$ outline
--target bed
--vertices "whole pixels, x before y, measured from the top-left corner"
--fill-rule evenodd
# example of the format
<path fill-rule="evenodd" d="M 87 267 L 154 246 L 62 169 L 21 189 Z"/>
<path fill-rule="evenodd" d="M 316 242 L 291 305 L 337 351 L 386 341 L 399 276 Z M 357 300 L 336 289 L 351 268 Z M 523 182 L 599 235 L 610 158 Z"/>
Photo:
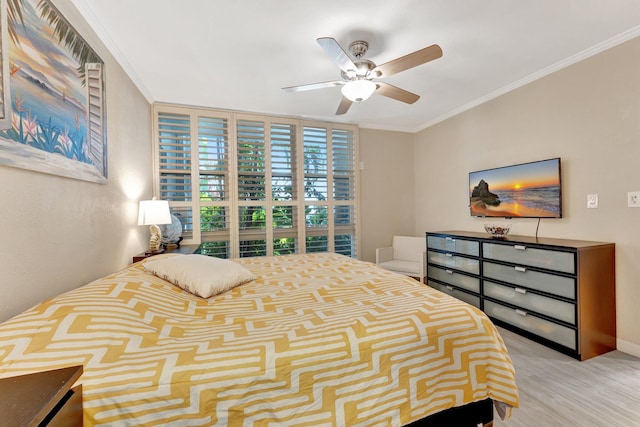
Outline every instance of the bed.
<path fill-rule="evenodd" d="M 251 273 L 254 279 L 207 299 L 198 297 L 147 271 L 152 262 L 199 255 L 158 255 L 42 303 L 0 325 L 0 378 L 82 364 L 84 371 L 78 382 L 82 384 L 84 425 L 275 426 L 403 426 L 463 407 L 491 403 L 503 419 L 519 404 L 514 369 L 501 337 L 489 319 L 479 310 L 412 279 L 342 255 L 323 253 L 237 259 L 233 261 Z"/>

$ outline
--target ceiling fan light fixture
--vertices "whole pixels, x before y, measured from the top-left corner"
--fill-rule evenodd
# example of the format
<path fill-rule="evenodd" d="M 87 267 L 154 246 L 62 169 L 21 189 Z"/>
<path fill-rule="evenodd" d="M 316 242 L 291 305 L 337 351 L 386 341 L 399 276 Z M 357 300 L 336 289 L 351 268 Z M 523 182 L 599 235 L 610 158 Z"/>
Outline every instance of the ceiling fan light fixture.
<path fill-rule="evenodd" d="M 348 82 L 342 87 L 341 91 L 344 96 L 353 102 L 360 102 L 365 100 L 369 98 L 373 93 L 377 89 L 376 84 L 369 80 L 362 79 Z"/>

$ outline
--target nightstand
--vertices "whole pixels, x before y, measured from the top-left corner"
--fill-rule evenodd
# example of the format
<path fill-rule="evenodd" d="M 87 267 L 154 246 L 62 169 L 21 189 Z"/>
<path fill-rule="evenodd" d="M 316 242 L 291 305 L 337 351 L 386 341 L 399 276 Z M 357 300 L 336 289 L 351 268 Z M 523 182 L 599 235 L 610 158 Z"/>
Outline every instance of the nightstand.
<path fill-rule="evenodd" d="M 83 366 L 74 366 L 65 368 L 0 379 L 0 426 L 83 426 L 82 400 L 82 385 L 71 388 L 80 377 L 83 371 Z"/>
<path fill-rule="evenodd" d="M 195 253 L 199 247 L 199 245 L 182 245 L 179 247 L 167 249 L 162 253 L 191 254 Z M 138 254 L 133 257 L 132 262 L 135 263 L 152 256 L 157 254 L 147 254 L 144 252 Z"/>

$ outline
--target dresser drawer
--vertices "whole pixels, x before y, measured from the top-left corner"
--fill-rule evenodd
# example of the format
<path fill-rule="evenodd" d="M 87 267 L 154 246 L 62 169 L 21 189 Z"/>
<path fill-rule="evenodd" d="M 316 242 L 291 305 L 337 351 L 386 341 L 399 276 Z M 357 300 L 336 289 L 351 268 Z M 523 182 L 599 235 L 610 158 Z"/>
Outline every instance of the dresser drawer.
<path fill-rule="evenodd" d="M 553 251 L 553 250 L 533 248 L 518 244 L 512 245 L 489 243 L 483 243 L 483 257 L 487 259 L 491 259 L 509 262 L 517 264 L 542 268 L 566 273 L 575 274 L 575 254 L 571 252 Z"/>
<path fill-rule="evenodd" d="M 577 351 L 577 339 L 575 330 L 525 313 L 527 311 L 517 310 L 489 301 L 485 300 L 484 305 L 484 311 L 490 316 L 508 323 L 519 328 L 530 332 L 571 349 Z"/>
<path fill-rule="evenodd" d="M 550 298 L 532 293 L 522 288 L 514 288 L 502 285 L 485 280 L 483 283 L 484 295 L 519 307 L 552 317 L 576 326 L 575 306 L 574 304 Z"/>
<path fill-rule="evenodd" d="M 427 236 L 427 246 L 431 249 L 436 249 L 473 256 L 479 256 L 479 251 L 480 245 L 478 241 L 473 241 L 461 239 L 453 237 Z"/>
<path fill-rule="evenodd" d="M 457 286 L 479 294 L 480 292 L 480 279 L 477 277 L 473 277 L 458 273 L 448 269 L 444 269 L 432 266 L 428 266 L 427 274 L 428 278 L 436 280 Z"/>
<path fill-rule="evenodd" d="M 535 271 L 522 267 L 515 267 L 502 265 L 489 262 L 483 262 L 483 276 L 487 278 L 493 279 L 541 291 L 575 300 L 576 299 L 575 282 L 575 278 L 561 276 Z"/>
<path fill-rule="evenodd" d="M 452 286 L 443 285 L 438 283 L 433 282 L 429 282 L 428 285 L 435 289 L 452 296 L 473 306 L 480 309 L 480 298 L 455 288 Z"/>
<path fill-rule="evenodd" d="M 458 256 L 447 253 L 441 253 L 430 251 L 428 251 L 428 262 L 442 266 L 474 274 L 479 274 L 480 270 L 480 264 L 478 259 L 472 259 Z"/>

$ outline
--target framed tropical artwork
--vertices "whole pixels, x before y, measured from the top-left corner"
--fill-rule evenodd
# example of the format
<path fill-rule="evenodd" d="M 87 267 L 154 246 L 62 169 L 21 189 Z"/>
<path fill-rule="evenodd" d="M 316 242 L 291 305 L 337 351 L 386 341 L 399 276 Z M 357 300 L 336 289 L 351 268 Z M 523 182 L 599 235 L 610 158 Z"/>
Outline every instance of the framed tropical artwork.
<path fill-rule="evenodd" d="M 104 63 L 88 44 L 49 0 L 0 0 L 0 45 L 1 55 L 0 74 L 0 165 L 26 169 L 99 183 L 107 183 L 107 151 L 104 79 Z"/>

